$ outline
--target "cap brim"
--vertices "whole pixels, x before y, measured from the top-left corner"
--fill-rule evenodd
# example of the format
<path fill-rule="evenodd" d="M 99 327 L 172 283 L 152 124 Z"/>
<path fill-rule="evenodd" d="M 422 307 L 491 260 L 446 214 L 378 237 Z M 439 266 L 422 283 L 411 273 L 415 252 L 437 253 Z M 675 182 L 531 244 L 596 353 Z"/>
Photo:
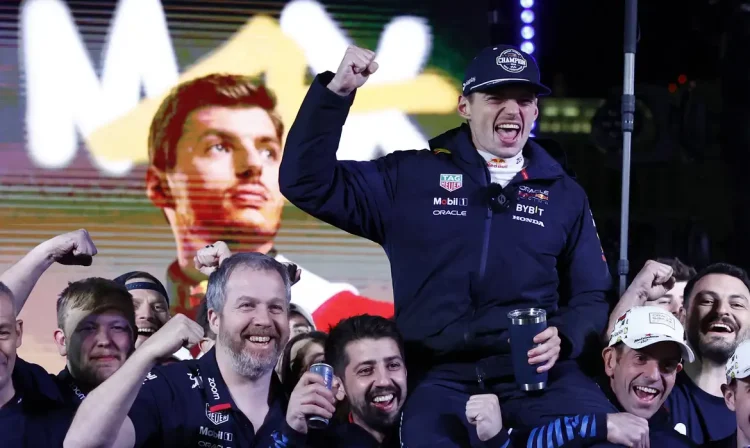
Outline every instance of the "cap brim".
<path fill-rule="evenodd" d="M 542 96 L 548 95 L 552 92 L 548 87 L 540 83 L 536 83 L 525 79 L 517 78 L 500 78 L 481 83 L 470 88 L 466 92 L 466 94 L 490 90 L 501 85 L 522 84 L 534 87 L 537 95 Z"/>
<path fill-rule="evenodd" d="M 639 349 L 660 342 L 669 342 L 676 343 L 680 345 L 683 360 L 692 363 L 695 359 L 694 353 L 687 343 L 680 341 L 674 339 L 666 336 L 660 335 L 652 337 L 641 343 L 633 342 L 641 338 L 647 338 L 645 335 L 628 335 L 628 338 L 623 338 L 622 342 L 632 349 Z"/>

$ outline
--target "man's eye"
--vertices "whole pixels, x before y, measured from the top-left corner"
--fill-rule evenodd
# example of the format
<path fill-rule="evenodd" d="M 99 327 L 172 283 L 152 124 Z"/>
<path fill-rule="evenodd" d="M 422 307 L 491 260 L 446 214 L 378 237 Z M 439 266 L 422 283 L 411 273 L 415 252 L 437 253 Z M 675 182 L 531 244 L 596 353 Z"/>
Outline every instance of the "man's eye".
<path fill-rule="evenodd" d="M 210 146 L 208 150 L 210 152 L 228 153 L 231 149 L 227 146 L 223 144 L 219 143 L 220 144 L 215 144 Z"/>

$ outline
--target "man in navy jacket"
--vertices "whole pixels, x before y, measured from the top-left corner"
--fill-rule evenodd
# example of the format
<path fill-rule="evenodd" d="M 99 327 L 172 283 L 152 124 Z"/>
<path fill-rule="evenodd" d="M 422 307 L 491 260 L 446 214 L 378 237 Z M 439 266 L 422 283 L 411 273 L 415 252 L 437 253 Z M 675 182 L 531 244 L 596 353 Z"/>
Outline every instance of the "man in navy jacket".
<path fill-rule="evenodd" d="M 534 339 L 540 345 L 529 353 L 529 363 L 540 365 L 539 371 L 550 370 L 559 357 L 568 360 L 593 351 L 606 324 L 609 307 L 604 295 L 612 283 L 584 191 L 543 148 L 527 139 L 538 112 L 536 95 L 550 93 L 539 81 L 539 72 L 533 57 L 511 46 L 486 47 L 469 65 L 457 111 L 468 123 L 430 141 L 431 150 L 399 151 L 369 162 L 337 161 L 336 154 L 344 124 L 356 91 L 377 68 L 373 51 L 350 46 L 336 74 L 327 72 L 316 76 L 291 129 L 280 170 L 281 193 L 302 210 L 348 232 L 370 239 L 383 247 L 391 263 L 397 324 L 405 339 L 411 380 L 418 382 L 405 409 L 403 434 L 406 446 L 428 445 L 459 436 L 427 409 L 454 403 L 454 416 L 470 431 L 463 407 L 469 396 L 489 388 L 500 396 L 512 427 L 542 424 L 553 416 L 578 413 L 577 406 L 607 403 L 600 391 L 584 387 L 574 396 L 559 383 L 577 384 L 578 369 L 564 369 L 564 378 L 553 369 L 545 393 L 533 398 L 522 395 L 514 384 L 508 338 L 508 311 L 536 306 L 547 310 L 549 328 Z M 569 407 L 556 409 L 562 401 Z"/>

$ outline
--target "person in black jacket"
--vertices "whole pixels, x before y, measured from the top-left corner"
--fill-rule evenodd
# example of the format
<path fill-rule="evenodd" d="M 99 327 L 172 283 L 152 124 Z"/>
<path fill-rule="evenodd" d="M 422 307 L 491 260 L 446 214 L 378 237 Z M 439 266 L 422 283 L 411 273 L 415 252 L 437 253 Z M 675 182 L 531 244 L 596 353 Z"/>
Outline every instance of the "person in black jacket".
<path fill-rule="evenodd" d="M 541 146 L 527 139 L 538 113 L 537 97 L 550 91 L 540 83 L 538 66 L 530 55 L 510 46 L 499 45 L 482 50 L 468 68 L 457 110 L 467 123 L 430 141 L 430 150 L 398 151 L 372 162 L 337 161 L 336 154 L 343 127 L 356 92 L 378 68 L 373 51 L 350 46 L 336 74 L 328 72 L 316 76 L 290 130 L 280 169 L 281 192 L 296 206 L 319 219 L 382 245 L 391 263 L 397 325 L 404 338 L 413 390 L 404 410 L 402 434 L 407 447 L 430 446 L 444 439 L 456 445 L 475 430 L 466 418 L 464 406 L 471 395 L 491 392 L 499 395 L 512 427 L 537 426 L 555 416 L 591 411 L 607 404 L 598 388 L 582 387 L 572 396 L 567 384 L 587 384 L 578 368 L 552 369 L 585 354 L 595 354 L 610 309 L 605 294 L 612 283 L 585 192 Z M 509 310 L 534 307 L 547 310 L 549 327 L 533 340 L 539 345 L 529 352 L 529 363 L 551 374 L 545 393 L 529 396 L 520 392 L 514 382 L 508 339 Z M 444 424 L 435 410 L 448 408 L 454 424 Z"/>
<path fill-rule="evenodd" d="M 726 405 L 736 416 L 736 431 L 728 437 L 708 443 L 707 446 L 711 448 L 742 448 L 750 446 L 750 341 L 746 340 L 739 345 L 726 365 L 727 384 L 721 385 Z"/>

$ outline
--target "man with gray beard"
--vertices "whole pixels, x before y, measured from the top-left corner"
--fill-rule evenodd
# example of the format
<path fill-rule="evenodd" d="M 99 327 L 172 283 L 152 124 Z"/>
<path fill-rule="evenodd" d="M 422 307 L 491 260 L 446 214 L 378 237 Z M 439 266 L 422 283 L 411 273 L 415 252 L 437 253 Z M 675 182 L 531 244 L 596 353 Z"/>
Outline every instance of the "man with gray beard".
<path fill-rule="evenodd" d="M 190 360 L 155 368 L 156 361 L 182 346 L 199 343 L 204 333 L 200 325 L 178 313 L 142 345 L 121 369 L 90 394 L 81 405 L 65 441 L 65 447 L 204 446 L 274 446 L 282 436 L 287 406 L 285 394 L 274 372 L 274 367 L 289 335 L 288 314 L 291 284 L 290 273 L 296 271 L 266 255 L 255 253 L 239 253 L 228 258 L 210 276 L 206 296 L 210 329 L 217 335 L 215 347 L 198 360 Z M 325 398 L 334 404 L 334 399 L 329 390 Z"/>
<path fill-rule="evenodd" d="M 736 430 L 734 413 L 726 407 L 721 387 L 726 381 L 726 365 L 739 343 L 746 339 L 750 330 L 750 279 L 744 269 L 724 263 L 717 263 L 707 267 L 690 280 L 685 287 L 684 296 L 688 304 L 686 329 L 688 340 L 696 354 L 696 362 L 685 364 L 684 371 L 678 374 L 675 385 L 665 404 L 669 410 L 675 430 L 687 436 L 700 446 L 729 436 Z"/>

